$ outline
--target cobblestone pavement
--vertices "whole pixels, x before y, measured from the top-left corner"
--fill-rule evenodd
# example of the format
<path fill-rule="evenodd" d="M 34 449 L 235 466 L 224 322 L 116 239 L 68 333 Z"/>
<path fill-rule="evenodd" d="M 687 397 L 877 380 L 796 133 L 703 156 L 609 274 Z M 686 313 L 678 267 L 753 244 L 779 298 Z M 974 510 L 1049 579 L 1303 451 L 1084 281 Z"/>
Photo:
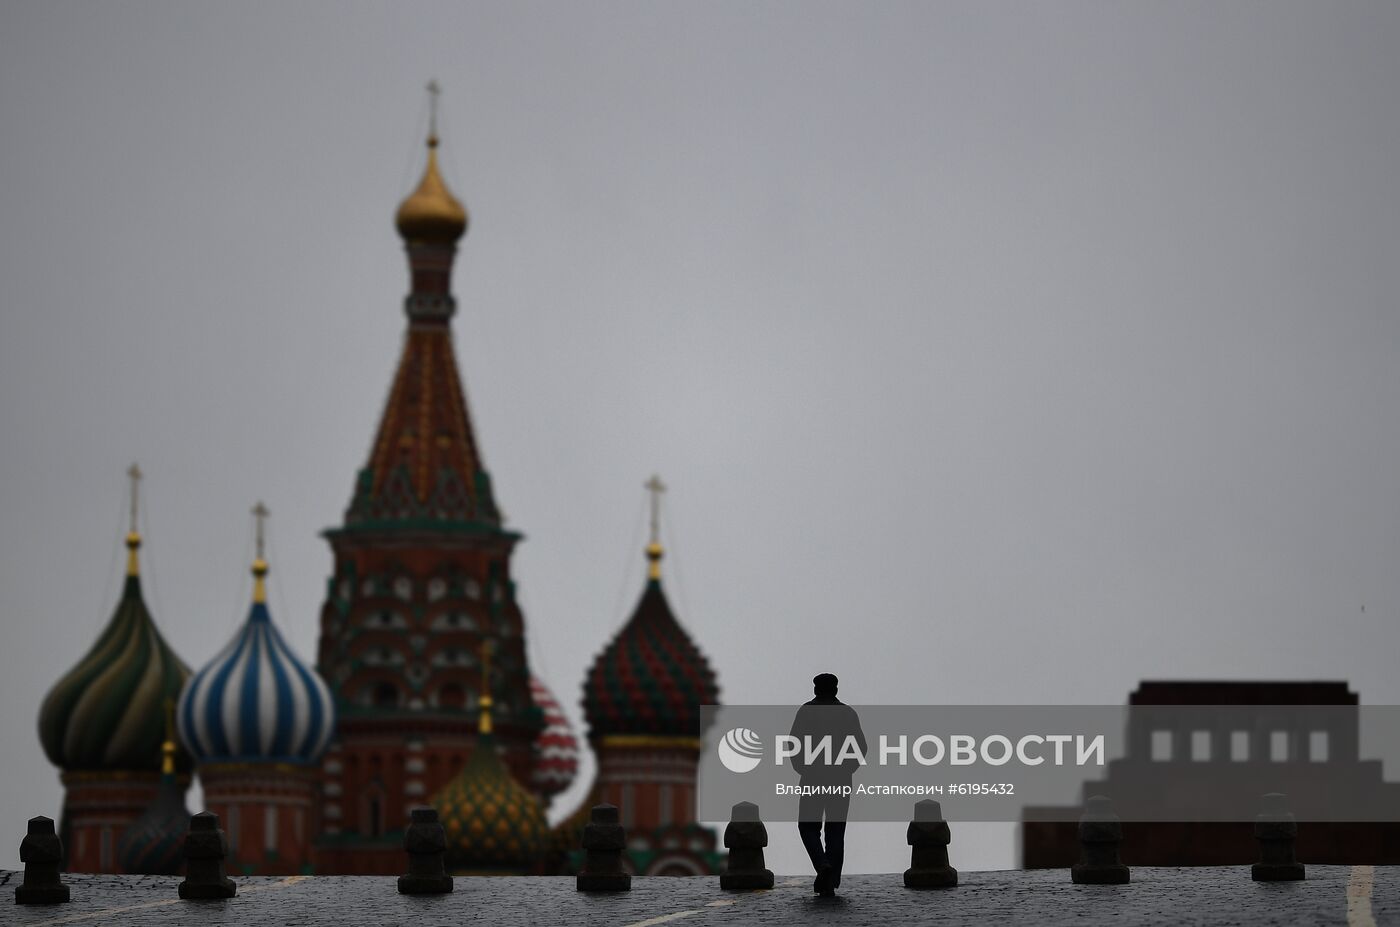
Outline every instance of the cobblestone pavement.
<path fill-rule="evenodd" d="M 1247 866 L 1200 869 L 1135 868 L 1130 886 L 1075 886 L 1064 871 L 963 872 L 958 888 L 919 892 L 904 889 L 900 874 L 845 876 L 839 899 L 819 899 L 812 894 L 810 878 L 779 878 L 774 891 L 730 894 L 719 890 L 717 878 L 633 878 L 633 891 L 608 897 L 577 894 L 571 878 L 458 878 L 452 895 L 409 898 L 396 894 L 394 878 L 381 877 L 238 878 L 238 896 L 228 901 L 184 902 L 176 897 L 177 877 L 67 876 L 74 901 L 58 906 L 18 906 L 11 904 L 19 873 L 0 871 L 0 886 L 7 895 L 0 910 L 0 925 L 250 925 L 336 925 L 340 927 L 441 927 L 472 924 L 526 927 L 593 925 L 600 927 L 644 927 L 681 922 L 684 927 L 729 927 L 809 924 L 826 925 L 984 924 L 1011 925 L 1345 925 L 1400 924 L 1400 867 L 1312 866 L 1304 883 L 1252 883 Z"/>

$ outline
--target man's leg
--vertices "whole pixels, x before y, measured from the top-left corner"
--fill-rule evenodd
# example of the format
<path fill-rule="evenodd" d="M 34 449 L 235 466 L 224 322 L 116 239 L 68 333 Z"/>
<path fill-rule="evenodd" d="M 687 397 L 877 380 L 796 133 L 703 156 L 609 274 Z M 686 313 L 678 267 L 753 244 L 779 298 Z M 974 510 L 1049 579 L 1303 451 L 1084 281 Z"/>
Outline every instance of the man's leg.
<path fill-rule="evenodd" d="M 833 870 L 822 847 L 822 823 L 825 807 L 824 795 L 804 795 L 799 799 L 798 816 L 799 821 L 798 828 L 805 848 L 816 872 L 814 891 L 824 895 L 830 893 Z"/>
<path fill-rule="evenodd" d="M 815 795 L 804 795 L 799 799 L 798 812 L 798 828 L 801 839 L 812 863 L 814 871 L 819 871 L 826 862 L 821 840 L 822 808 Z"/>
<path fill-rule="evenodd" d="M 844 857 L 844 837 L 850 801 L 850 796 L 829 796 L 825 809 L 825 848 L 826 860 L 833 870 L 832 889 L 839 886 Z"/>
<path fill-rule="evenodd" d="M 798 828 L 801 839 L 812 863 L 814 871 L 819 871 L 826 861 L 822 845 L 821 834 L 822 822 L 799 821 Z"/>
<path fill-rule="evenodd" d="M 844 855 L 844 836 L 847 823 L 843 820 L 834 820 L 828 819 L 825 824 L 825 856 L 827 863 L 833 868 L 833 888 L 839 887 Z"/>

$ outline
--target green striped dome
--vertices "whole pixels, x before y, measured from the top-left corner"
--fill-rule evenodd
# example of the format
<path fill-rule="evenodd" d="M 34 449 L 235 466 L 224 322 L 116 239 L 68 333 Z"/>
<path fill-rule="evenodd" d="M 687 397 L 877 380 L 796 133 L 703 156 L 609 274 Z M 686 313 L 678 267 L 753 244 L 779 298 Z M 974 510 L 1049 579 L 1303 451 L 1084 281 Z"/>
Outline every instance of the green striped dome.
<path fill-rule="evenodd" d="M 169 647 L 154 624 L 142 598 L 139 576 L 134 568 L 137 537 L 128 538 L 133 565 L 112 618 L 88 654 L 52 688 L 40 709 L 39 736 L 49 760 L 64 771 L 151 771 L 165 737 L 165 702 L 176 700 L 191 671 Z M 191 758 L 181 749 L 176 756 L 177 769 L 189 771 Z"/>

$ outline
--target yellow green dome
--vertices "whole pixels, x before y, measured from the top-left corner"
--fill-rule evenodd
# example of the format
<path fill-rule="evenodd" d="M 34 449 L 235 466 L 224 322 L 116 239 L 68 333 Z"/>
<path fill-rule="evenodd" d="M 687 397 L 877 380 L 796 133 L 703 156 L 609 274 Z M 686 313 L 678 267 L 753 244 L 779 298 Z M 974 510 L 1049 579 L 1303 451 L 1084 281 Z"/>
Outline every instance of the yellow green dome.
<path fill-rule="evenodd" d="M 479 872 L 528 873 L 547 847 L 549 831 L 544 812 L 537 798 L 513 778 L 497 753 L 494 739 L 490 733 L 482 733 L 470 759 L 460 772 L 432 798 L 432 805 L 437 809 L 447 837 L 446 866 L 452 873 Z"/>

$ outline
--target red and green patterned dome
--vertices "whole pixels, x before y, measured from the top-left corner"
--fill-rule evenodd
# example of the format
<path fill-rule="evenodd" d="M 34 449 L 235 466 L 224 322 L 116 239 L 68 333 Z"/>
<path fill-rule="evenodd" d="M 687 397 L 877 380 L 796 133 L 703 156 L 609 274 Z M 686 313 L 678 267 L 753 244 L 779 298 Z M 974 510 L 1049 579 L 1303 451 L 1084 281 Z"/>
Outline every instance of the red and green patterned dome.
<path fill-rule="evenodd" d="M 584 682 L 584 709 L 591 739 L 617 735 L 699 737 L 699 706 L 717 703 L 719 694 L 716 676 L 704 654 L 677 621 L 664 595 L 659 574 L 660 545 L 654 542 L 646 550 L 651 563 L 650 578 L 630 619 L 594 662 Z"/>
<path fill-rule="evenodd" d="M 534 764 L 530 785 L 546 800 L 568 788 L 572 783 L 578 771 L 580 745 L 569 722 L 557 700 L 541 680 L 532 676 L 530 680 L 531 698 L 543 714 L 544 725 L 532 745 Z"/>

